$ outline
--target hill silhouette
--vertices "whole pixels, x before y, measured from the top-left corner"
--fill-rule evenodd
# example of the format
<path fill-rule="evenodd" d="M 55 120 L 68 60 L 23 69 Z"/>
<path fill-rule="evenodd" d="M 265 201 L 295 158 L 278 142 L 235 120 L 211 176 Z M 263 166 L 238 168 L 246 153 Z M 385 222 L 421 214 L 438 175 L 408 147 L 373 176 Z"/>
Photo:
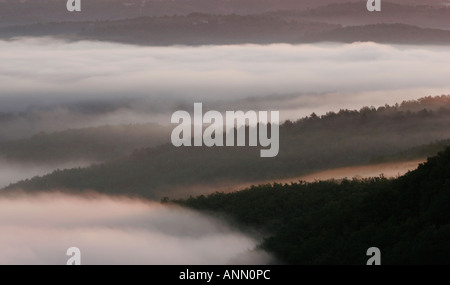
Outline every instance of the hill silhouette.
<path fill-rule="evenodd" d="M 245 190 L 229 194 L 217 193 L 212 195 L 174 201 L 179 204 L 199 210 L 223 214 L 233 219 L 243 228 L 254 228 L 269 232 L 270 236 L 260 245 L 286 262 L 293 264 L 363 264 L 367 261 L 366 250 L 371 247 L 378 247 L 382 254 L 382 264 L 450 264 L 450 258 L 450 214 L 447 207 L 450 202 L 450 147 L 419 166 L 417 170 L 393 180 L 380 177 L 361 180 L 325 181 L 310 183 L 301 182 L 288 185 L 274 184 L 255 186 Z"/>
<path fill-rule="evenodd" d="M 302 10 L 314 8 L 331 4 L 346 4 L 349 2 L 359 2 L 361 8 L 365 9 L 365 4 L 358 0 L 267 0 L 263 1 L 257 0 L 172 0 L 168 1 L 160 0 L 128 0 L 125 2 L 121 0 L 90 0 L 83 3 L 83 12 L 78 14 L 71 13 L 67 13 L 65 1 L 53 0 L 31 0 L 33 1 L 2 0 L 0 3 L 0 25 L 35 23 L 41 23 L 47 21 L 86 21 L 113 20 L 145 16 L 184 15 L 192 13 L 229 14 L 248 15 L 280 10 Z M 443 0 L 427 0 L 427 5 L 437 7 L 442 7 Z M 423 4 L 424 0 L 409 0 L 406 4 L 411 5 Z M 405 4 L 405 0 L 390 0 L 390 2 Z"/>
<path fill-rule="evenodd" d="M 96 17 L 92 10 L 107 4 L 98 2 L 86 4 L 94 7 L 86 7 L 81 16 L 74 16 L 69 13 L 56 13 L 39 21 L 28 22 L 31 17 L 26 18 L 25 23 L 16 23 L 12 20 L 6 25 L 0 25 L 0 39 L 12 39 L 18 37 L 32 37 L 49 36 L 71 40 L 87 40 L 117 42 L 141 45 L 163 46 L 170 45 L 203 45 L 214 44 L 219 45 L 252 43 L 257 44 L 286 43 L 296 44 L 328 41 L 343 42 L 373 41 L 381 43 L 412 44 L 450 44 L 449 24 L 450 8 L 443 5 L 414 5 L 410 0 L 408 4 L 383 2 L 383 13 L 371 13 L 367 11 L 365 2 L 357 1 L 308 1 L 309 5 L 303 1 L 286 0 L 281 3 L 266 1 L 247 0 L 250 9 L 241 9 L 246 5 L 240 1 L 216 1 L 226 5 L 230 5 L 234 7 L 219 9 L 201 2 L 192 4 L 194 8 L 185 7 L 188 1 L 181 1 L 179 9 L 160 13 L 148 8 L 152 5 L 167 5 L 169 1 L 145 2 L 142 6 L 132 2 L 126 7 L 116 1 L 109 3 L 108 8 L 122 11 L 111 18 L 101 10 Z M 9 3 L 3 5 L 11 5 L 20 10 L 21 6 Z M 134 11 L 138 7 L 142 8 Z"/>

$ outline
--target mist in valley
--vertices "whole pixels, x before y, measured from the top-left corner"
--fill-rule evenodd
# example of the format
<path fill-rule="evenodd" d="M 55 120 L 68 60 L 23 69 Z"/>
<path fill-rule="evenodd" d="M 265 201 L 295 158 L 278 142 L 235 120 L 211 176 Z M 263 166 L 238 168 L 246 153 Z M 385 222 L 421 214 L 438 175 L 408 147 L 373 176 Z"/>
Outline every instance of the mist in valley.
<path fill-rule="evenodd" d="M 280 110 L 282 122 L 287 119 L 294 120 L 315 113 L 320 114 L 341 109 L 358 109 L 364 106 L 380 106 L 431 95 L 447 94 L 449 88 L 448 77 L 450 66 L 447 47 L 394 45 L 371 43 L 336 44 L 332 43 L 296 45 L 285 44 L 184 47 L 141 47 L 129 45 L 85 41 L 69 42 L 47 38 L 26 38 L 10 41 L 0 41 L 1 54 L 0 81 L 2 87 L 0 113 L 0 140 L 4 141 L 29 137 L 40 132 L 53 132 L 71 129 L 122 124 L 141 124 L 153 122 L 169 126 L 171 113 L 178 110 L 192 111 L 194 102 L 202 102 L 206 108 L 223 112 L 229 110 Z"/>
<path fill-rule="evenodd" d="M 179 264 L 187 265 L 204 264 L 224 265 L 229 264 L 266 264 L 275 262 L 275 259 L 265 252 L 256 248 L 261 237 L 232 229 L 229 224 L 216 218 L 178 207 L 163 205 L 142 200 L 119 197 L 114 198 L 92 194 L 84 196 L 75 196 L 59 194 L 50 194 L 29 195 L 20 194 L 0 198 L 0 230 L 2 234 L 0 238 L 0 264 L 46 264 L 65 265 L 70 257 L 65 255 L 69 247 L 80 247 L 82 264 L 164 264 L 168 265 Z"/>

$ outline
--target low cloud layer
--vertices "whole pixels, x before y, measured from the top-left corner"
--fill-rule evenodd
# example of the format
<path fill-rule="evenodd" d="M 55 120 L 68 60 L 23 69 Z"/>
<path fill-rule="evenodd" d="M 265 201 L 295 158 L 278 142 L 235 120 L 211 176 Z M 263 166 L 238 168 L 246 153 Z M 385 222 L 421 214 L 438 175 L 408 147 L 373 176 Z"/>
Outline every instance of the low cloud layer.
<path fill-rule="evenodd" d="M 450 71 L 450 60 L 447 47 L 419 46 L 396 46 L 372 43 L 334 44 L 329 43 L 296 45 L 283 44 L 186 47 L 179 46 L 167 47 L 140 47 L 129 45 L 84 41 L 71 43 L 42 38 L 10 41 L 0 41 L 0 81 L 2 88 L 0 111 L 24 110 L 33 106 L 45 105 L 54 106 L 60 103 L 92 102 L 104 100 L 146 100 L 148 104 L 127 104 L 126 108 L 137 112 L 166 111 L 178 103 L 195 101 L 208 102 L 228 102 L 245 100 L 256 101 L 265 97 L 283 95 L 318 98 L 327 94 L 340 94 L 358 100 L 358 96 L 369 98 L 377 93 L 386 98 L 404 89 L 403 97 L 423 96 L 428 94 L 410 94 L 412 90 L 449 90 L 448 75 Z M 165 102 L 168 107 L 161 109 Z"/>
<path fill-rule="evenodd" d="M 48 38 L 24 38 L 11 41 L 0 41 L 0 83 L 2 90 L 0 97 L 0 141 L 27 137 L 42 131 L 51 132 L 74 128 L 90 127 L 108 124 L 122 124 L 155 122 L 169 125 L 171 113 L 180 110 L 192 111 L 194 102 L 202 102 L 205 110 L 280 110 L 280 120 L 294 120 L 315 113 L 320 114 L 345 108 L 358 109 L 364 106 L 379 106 L 432 95 L 450 94 L 450 59 L 446 46 L 408 46 L 367 43 L 340 44 L 332 43 L 294 45 L 286 44 L 258 45 L 144 47 L 111 43 L 82 41 L 78 42 L 66 42 Z"/>
<path fill-rule="evenodd" d="M 125 198 L 113 198 L 104 196 L 80 197 L 57 194 L 42 194 L 0 198 L 0 264 L 65 264 L 69 258 L 65 253 L 69 247 L 80 247 L 82 264 L 262 264 L 271 262 L 271 258 L 266 252 L 255 250 L 259 240 L 235 230 L 220 220 L 181 208 Z"/>
<path fill-rule="evenodd" d="M 51 101 L 65 100 L 69 102 L 81 99 L 117 98 L 189 98 L 197 100 L 208 100 L 220 98 L 234 99 L 277 94 L 338 92 L 347 93 L 429 87 L 436 88 L 450 87 L 446 76 L 450 71 L 447 47 L 407 46 L 394 46 L 372 43 L 336 44 L 315 44 L 293 45 L 286 44 L 187 47 L 141 47 L 109 43 L 85 42 L 66 43 L 48 39 L 24 39 L 10 42 L 0 41 L 1 55 L 0 79 L 2 83 L 2 99 L 15 95 L 34 98 L 38 102 L 44 98 Z"/>

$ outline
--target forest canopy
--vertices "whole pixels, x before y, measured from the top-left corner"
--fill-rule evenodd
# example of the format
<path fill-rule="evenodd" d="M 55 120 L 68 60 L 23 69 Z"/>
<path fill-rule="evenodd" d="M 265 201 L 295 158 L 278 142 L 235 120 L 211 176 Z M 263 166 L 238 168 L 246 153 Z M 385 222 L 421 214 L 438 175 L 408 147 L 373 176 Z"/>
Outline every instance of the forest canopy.
<path fill-rule="evenodd" d="M 450 200 L 450 147 L 431 158 L 416 170 L 396 179 L 388 179 L 381 177 L 360 180 L 322 181 L 313 183 L 271 184 L 256 186 L 230 194 L 219 193 L 173 202 L 198 210 L 227 215 L 244 228 L 254 228 L 271 233 L 260 246 L 286 262 L 292 264 L 357 264 L 364 265 L 367 260 L 366 250 L 371 247 L 379 247 L 382 253 L 382 264 L 450 264 L 450 214 L 448 207 Z"/>

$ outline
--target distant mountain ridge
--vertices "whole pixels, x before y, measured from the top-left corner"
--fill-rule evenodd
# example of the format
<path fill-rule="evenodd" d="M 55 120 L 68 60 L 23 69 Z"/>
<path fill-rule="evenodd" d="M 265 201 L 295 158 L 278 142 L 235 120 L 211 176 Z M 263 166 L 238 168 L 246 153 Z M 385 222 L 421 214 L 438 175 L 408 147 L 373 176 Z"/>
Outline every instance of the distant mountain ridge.
<path fill-rule="evenodd" d="M 218 45 L 235 44 L 260 44 L 283 43 L 297 44 L 329 41 L 338 42 L 349 42 L 372 41 L 382 43 L 407 44 L 450 44 L 450 30 L 426 28 L 401 23 L 389 24 L 375 24 L 345 27 L 340 25 L 301 19 L 293 20 L 286 16 L 262 15 L 243 16 L 233 15 L 210 15 L 197 13 L 185 16 L 145 17 L 125 20 L 94 22 L 69 22 L 7 27 L 0 28 L 0 38 L 9 40 L 18 37 L 32 37 L 51 36 L 68 40 L 95 40 L 142 45 L 162 46 L 175 45 L 203 45 L 214 44 Z"/>
<path fill-rule="evenodd" d="M 345 42 L 366 41 L 406 44 L 450 44 L 450 7 L 433 5 L 413 5 L 412 1 L 407 4 L 402 1 L 383 2 L 383 12 L 371 13 L 366 10 L 365 2 L 357 1 L 320 1 L 316 2 L 287 0 L 277 5 L 269 1 L 248 0 L 248 3 L 258 3 L 262 5 L 259 9 L 238 13 L 234 10 L 220 9 L 211 3 L 200 0 L 180 1 L 180 8 L 177 1 L 173 2 L 174 13 L 152 13 L 141 10 L 148 5 L 168 5 L 169 1 L 142 1 L 142 7 L 137 4 L 122 7 L 124 3 L 109 2 L 108 7 L 123 11 L 119 13 L 104 13 L 104 17 L 90 17 L 88 12 L 83 12 L 78 16 L 65 13 L 60 17 L 50 17 L 37 21 L 11 21 L 0 27 L 0 38 L 53 36 L 71 40 L 99 40 L 144 45 L 175 45 L 236 44 L 255 43 L 259 44 L 280 43 L 303 43 L 327 41 Z M 191 1 L 200 1 L 192 9 L 182 10 L 183 5 L 190 5 Z M 233 1 L 225 2 L 213 0 L 243 8 L 247 2 L 237 4 Z M 139 6 L 138 13 L 127 13 L 129 7 Z M 87 5 L 99 5 L 104 2 L 87 2 Z M 0 18 L 5 20 L 10 13 Z M 177 7 L 185 12 L 180 12 Z"/>
<path fill-rule="evenodd" d="M 450 6 L 431 6 L 426 4 L 418 5 L 412 5 L 406 2 L 394 3 L 391 1 L 382 1 L 382 12 L 372 13 L 364 10 L 365 3 L 362 1 L 360 2 L 335 3 L 306 10 L 294 11 L 296 10 L 273 12 L 273 14 L 282 15 L 293 18 L 304 18 L 302 19 L 334 24 L 338 24 L 346 26 L 350 25 L 355 26 L 382 24 L 404 24 L 416 26 L 424 28 L 445 29 L 450 29 Z"/>
<path fill-rule="evenodd" d="M 66 10 L 66 1 L 54 0 L 34 0 L 30 1 L 2 0 L 0 3 L 0 25 L 28 24 L 45 22 L 114 20 L 147 16 L 182 15 L 186 15 L 195 12 L 226 15 L 231 14 L 248 15 L 280 10 L 301 10 L 315 8 L 335 3 L 359 2 L 365 6 L 366 1 L 356 0 L 269 0 L 262 1 L 258 0 L 140 0 L 129 0 L 125 2 L 121 0 L 96 0 L 82 1 L 82 13 L 68 13 Z M 443 0 L 427 0 L 426 5 L 438 7 L 442 6 Z M 426 4 L 422 0 L 409 0 L 408 5 Z M 389 0 L 389 2 L 404 4 L 404 0 Z"/>

